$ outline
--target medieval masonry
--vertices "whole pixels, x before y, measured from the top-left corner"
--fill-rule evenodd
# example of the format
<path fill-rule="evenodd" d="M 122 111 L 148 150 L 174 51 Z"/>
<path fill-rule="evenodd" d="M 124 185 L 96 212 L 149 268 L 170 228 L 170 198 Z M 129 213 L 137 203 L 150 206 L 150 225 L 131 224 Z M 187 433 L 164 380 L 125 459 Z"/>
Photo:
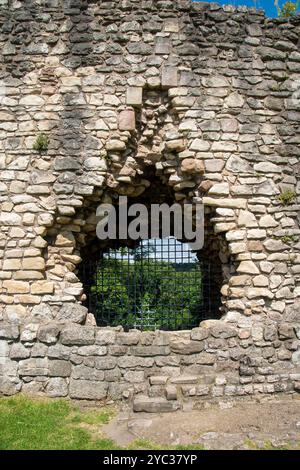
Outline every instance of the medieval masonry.
<path fill-rule="evenodd" d="M 284 20 L 267 19 L 261 11 L 180 0 L 38 0 L 34 1 L 0 0 L 1 11 L 0 142 L 0 394 L 9 395 L 21 393 L 95 400 L 124 400 L 136 411 L 167 411 L 201 406 L 205 401 L 277 394 L 298 394 L 300 386 L 300 17 Z M 173 203 L 204 202 L 206 235 L 203 253 L 220 266 L 220 278 L 212 295 L 220 298 L 219 314 L 189 331 L 143 331 L 97 326 L 93 314 L 84 306 L 85 294 L 79 275 L 81 263 L 108 248 L 96 238 L 96 209 L 101 202 L 114 202 L 123 194 L 132 202 L 157 200 L 171 195 Z"/>

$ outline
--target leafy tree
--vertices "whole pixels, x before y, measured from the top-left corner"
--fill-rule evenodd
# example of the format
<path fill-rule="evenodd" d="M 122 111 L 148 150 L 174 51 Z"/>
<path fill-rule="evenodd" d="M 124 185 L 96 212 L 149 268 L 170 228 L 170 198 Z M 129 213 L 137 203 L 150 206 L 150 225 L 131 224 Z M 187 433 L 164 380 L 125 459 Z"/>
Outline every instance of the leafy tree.
<path fill-rule="evenodd" d="M 282 18 L 289 18 L 297 14 L 298 8 L 299 10 L 299 5 L 300 1 L 298 0 L 293 0 L 295 1 L 290 0 L 285 2 L 281 8 L 279 5 L 279 0 L 275 0 L 274 4 L 275 4 L 276 7 L 278 12 L 278 16 Z"/>
<path fill-rule="evenodd" d="M 127 328 L 139 328 L 144 330 L 165 329 L 180 329 L 189 328 L 198 324 L 201 305 L 201 276 L 200 265 L 196 263 L 178 264 L 151 259 L 146 252 L 138 254 L 134 259 L 123 258 L 104 259 L 101 266 L 95 276 L 95 281 L 92 291 L 96 298 L 98 317 L 101 323 L 113 326 L 121 325 Z M 131 249 L 130 255 L 134 254 Z"/>

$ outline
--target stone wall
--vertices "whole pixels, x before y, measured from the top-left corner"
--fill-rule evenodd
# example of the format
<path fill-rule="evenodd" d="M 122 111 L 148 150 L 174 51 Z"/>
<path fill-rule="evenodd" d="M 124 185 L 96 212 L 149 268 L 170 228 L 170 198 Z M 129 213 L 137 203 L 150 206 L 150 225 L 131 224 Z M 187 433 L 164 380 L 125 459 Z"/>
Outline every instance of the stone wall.
<path fill-rule="evenodd" d="M 186 0 L 162 1 L 143 0 L 81 1 L 44 0 L 20 2 L 1 0 L 0 145 L 0 278 L 1 386 L 3 393 L 18 391 L 23 383 L 23 390 L 35 389 L 37 382 L 49 389 L 61 386 L 67 396 L 67 379 L 61 378 L 49 351 L 57 346 L 36 342 L 28 355 L 38 329 L 53 322 L 61 328 L 68 321 L 79 325 L 80 335 L 96 329 L 93 318 L 81 305 L 86 297 L 77 271 L 82 259 L 108 248 L 96 238 L 96 208 L 102 202 L 114 202 L 119 195 L 128 195 L 133 203 L 143 197 L 152 203 L 157 183 L 180 203 L 203 202 L 206 210 L 206 232 L 204 254 L 220 264 L 221 284 L 217 283 L 222 307 L 220 318 L 236 331 L 233 337 L 204 340 L 193 339 L 182 356 L 174 348 L 165 355 L 171 363 L 160 366 L 154 348 L 147 362 L 155 364 L 154 374 L 164 375 L 156 367 L 178 368 L 178 358 L 183 357 L 180 374 L 195 363 L 199 385 L 208 368 L 216 373 L 229 363 L 227 393 L 258 388 L 265 391 L 293 390 L 291 374 L 299 374 L 300 275 L 299 230 L 300 167 L 299 158 L 300 78 L 299 17 L 287 21 L 266 19 L 261 11 L 190 2 Z M 108 348 L 111 364 L 115 364 L 110 380 L 98 369 L 99 390 L 110 390 L 128 379 L 120 376 L 119 359 L 128 353 L 125 339 Z M 198 363 L 198 352 L 186 355 L 190 347 L 205 347 L 199 354 L 213 354 L 214 364 Z M 134 381 L 139 377 L 143 394 L 148 371 L 137 365 L 132 375 Z M 63 344 L 64 333 L 59 348 L 74 353 L 73 369 L 79 368 L 76 347 Z M 29 331 L 29 337 L 12 346 L 6 340 L 18 341 L 18 329 Z M 249 358 L 246 365 L 254 376 L 240 374 L 243 354 Z M 96 347 L 88 346 L 87 367 L 94 364 Z M 70 371 L 69 358 L 58 356 L 58 366 Z M 138 357 L 141 344 L 129 346 L 130 357 Z M 258 371 L 267 361 L 271 376 Z M 278 329 L 287 329 L 289 337 L 276 336 Z M 9 358 L 15 348 L 26 356 Z M 265 329 L 273 331 L 270 338 L 264 336 Z M 153 393 L 166 385 L 153 385 Z M 70 391 L 76 380 L 86 380 L 72 377 Z M 120 356 L 111 353 L 114 345 Z M 169 349 L 164 343 L 154 347 Z M 254 386 L 251 377 L 261 381 Z M 153 336 L 143 332 L 141 338 Z"/>
<path fill-rule="evenodd" d="M 0 334 L 5 340 L 0 340 L 1 367 L 5 366 L 5 376 L 1 377 L 1 392 L 9 396 L 20 391 L 31 394 L 46 394 L 51 397 L 69 397 L 73 399 L 98 400 L 108 399 L 128 401 L 135 411 L 170 411 L 200 406 L 206 400 L 278 393 L 292 393 L 300 390 L 300 373 L 295 364 L 299 363 L 299 346 L 300 329 L 283 322 L 277 329 L 274 325 L 238 329 L 223 321 L 209 320 L 202 322 L 201 326 L 190 331 L 168 332 L 142 332 L 134 330 L 124 333 L 121 328 L 110 329 L 70 324 L 63 325 L 53 322 L 44 325 L 30 324 L 21 328 L 15 324 L 1 326 Z"/>

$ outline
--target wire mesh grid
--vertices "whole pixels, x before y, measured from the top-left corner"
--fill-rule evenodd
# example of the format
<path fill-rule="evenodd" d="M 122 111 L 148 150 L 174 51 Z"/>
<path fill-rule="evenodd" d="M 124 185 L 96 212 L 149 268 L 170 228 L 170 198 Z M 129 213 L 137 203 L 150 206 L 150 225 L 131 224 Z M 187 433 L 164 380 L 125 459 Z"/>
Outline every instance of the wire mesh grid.
<path fill-rule="evenodd" d="M 182 243 L 172 238 L 143 240 L 138 247 L 131 249 L 127 248 L 111 249 L 104 253 L 102 259 L 96 262 L 90 261 L 82 265 L 81 276 L 87 297 L 87 305 L 90 312 L 94 313 L 98 326 L 123 326 L 125 330 L 132 328 L 143 330 L 176 330 L 189 329 L 199 325 L 200 321 L 206 318 L 211 318 L 213 303 L 205 301 L 205 296 L 210 297 L 210 265 L 199 260 L 188 244 Z"/>

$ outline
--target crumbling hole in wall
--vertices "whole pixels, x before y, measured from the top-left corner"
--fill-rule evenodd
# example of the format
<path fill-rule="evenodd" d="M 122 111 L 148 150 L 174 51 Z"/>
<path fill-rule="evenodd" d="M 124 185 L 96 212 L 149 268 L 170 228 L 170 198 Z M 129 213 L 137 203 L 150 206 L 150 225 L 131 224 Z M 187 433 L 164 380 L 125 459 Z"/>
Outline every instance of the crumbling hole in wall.
<path fill-rule="evenodd" d="M 219 256 L 219 237 L 214 237 L 212 226 L 207 224 L 204 248 L 194 252 L 184 237 L 176 239 L 175 218 L 170 216 L 170 233 L 168 238 L 162 232 L 162 217 L 159 218 L 159 237 L 151 239 L 150 218 L 152 204 L 164 204 L 170 207 L 174 202 L 174 195 L 170 187 L 158 178 L 150 167 L 146 172 L 150 185 L 140 196 L 128 198 L 128 207 L 138 202 L 148 209 L 149 219 L 145 219 L 149 229 L 149 235 L 138 240 L 118 238 L 99 239 L 96 233 L 95 202 L 87 205 L 82 218 L 88 217 L 84 228 L 87 232 L 78 247 L 82 261 L 78 268 L 77 275 L 83 285 L 84 293 L 82 300 L 94 316 L 99 326 L 121 326 L 126 330 L 133 328 L 144 330 L 181 330 L 195 328 L 203 319 L 220 318 L 221 296 L 221 288 L 224 282 L 222 261 Z M 106 199 L 111 200 L 116 210 L 116 226 L 118 235 L 119 227 L 118 209 L 120 201 L 117 193 L 107 190 Z M 129 216 L 128 225 L 132 221 Z"/>

